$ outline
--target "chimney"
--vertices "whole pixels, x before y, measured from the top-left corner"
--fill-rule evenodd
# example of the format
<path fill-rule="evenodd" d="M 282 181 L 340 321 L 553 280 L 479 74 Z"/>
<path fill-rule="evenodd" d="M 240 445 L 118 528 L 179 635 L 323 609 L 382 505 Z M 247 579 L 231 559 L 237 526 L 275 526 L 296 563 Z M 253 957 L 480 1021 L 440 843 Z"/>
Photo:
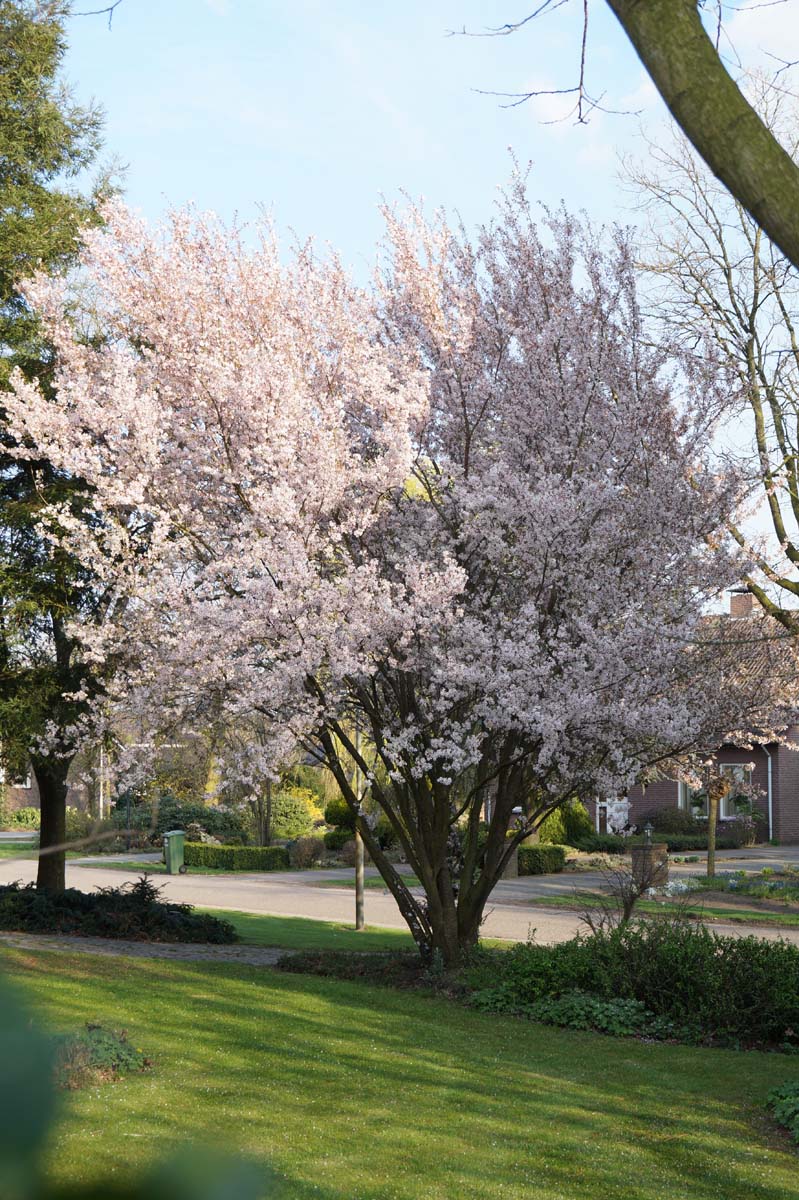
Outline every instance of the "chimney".
<path fill-rule="evenodd" d="M 746 589 L 741 588 L 730 591 L 730 606 L 729 613 L 732 618 L 741 618 L 750 616 L 753 610 L 754 600 L 753 594 Z"/>

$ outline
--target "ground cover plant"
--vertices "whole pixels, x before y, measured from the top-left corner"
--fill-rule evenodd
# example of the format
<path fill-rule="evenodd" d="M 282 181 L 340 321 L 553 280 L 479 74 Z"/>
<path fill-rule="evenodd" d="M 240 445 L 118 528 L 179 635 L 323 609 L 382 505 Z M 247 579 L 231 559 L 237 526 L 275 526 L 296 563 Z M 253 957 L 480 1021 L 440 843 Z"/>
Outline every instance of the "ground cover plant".
<path fill-rule="evenodd" d="M 533 1195 L 539 1200 L 664 1200 L 784 1200 L 796 1194 L 796 1155 L 771 1133 L 762 1112 L 768 1092 L 797 1074 L 793 1060 L 700 1048 L 616 1040 L 483 1014 L 427 995 L 242 967 L 5 951 L 4 966 L 24 989 L 33 1012 L 60 1029 L 87 1020 L 125 1021 L 130 1039 L 154 1057 L 158 1070 L 126 1078 L 125 1086 L 69 1093 L 48 1157 L 49 1178 L 82 1187 L 113 1174 L 120 1185 L 186 1140 L 245 1153 L 279 1173 L 278 1200 L 522 1200 Z"/>
<path fill-rule="evenodd" d="M 697 886 L 705 890 L 739 896 L 783 903 L 799 905 L 799 871 L 789 868 L 777 870 L 773 868 L 765 868 L 759 872 L 754 874 L 741 871 L 717 873 L 713 879 L 697 879 Z"/>
<path fill-rule="evenodd" d="M 57 1040 L 55 1059 L 55 1082 L 58 1087 L 73 1090 L 103 1082 L 119 1079 L 129 1074 L 146 1070 L 152 1066 L 152 1061 L 142 1050 L 131 1043 L 125 1030 L 120 1031 L 88 1021 L 80 1032 L 61 1035 Z"/>
<path fill-rule="evenodd" d="M 799 1144 L 799 1081 L 794 1080 L 772 1090 L 767 1099 L 767 1107 L 777 1122 L 789 1130 L 795 1141 Z"/>
<path fill-rule="evenodd" d="M 135 883 L 127 883 L 118 888 L 101 888 L 91 894 L 72 889 L 54 893 L 38 891 L 33 885 L 10 884 L 0 887 L 0 928 L 13 931 L 127 939 L 140 941 L 229 943 L 237 940 L 235 930 L 224 919 L 195 911 L 188 905 L 160 900 L 159 889 L 143 877 Z"/>

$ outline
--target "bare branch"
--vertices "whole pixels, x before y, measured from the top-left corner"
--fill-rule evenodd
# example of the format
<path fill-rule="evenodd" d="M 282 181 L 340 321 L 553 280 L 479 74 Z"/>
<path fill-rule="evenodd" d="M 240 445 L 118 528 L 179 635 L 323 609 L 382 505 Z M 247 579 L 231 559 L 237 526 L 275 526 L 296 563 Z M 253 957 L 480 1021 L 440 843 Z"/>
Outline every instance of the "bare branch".
<path fill-rule="evenodd" d="M 108 20 L 107 24 L 109 31 L 112 29 L 113 16 L 115 11 L 124 0 L 113 0 L 113 2 L 107 6 L 97 10 L 90 10 L 74 13 L 73 15 L 78 17 L 97 15 L 108 15 Z"/>

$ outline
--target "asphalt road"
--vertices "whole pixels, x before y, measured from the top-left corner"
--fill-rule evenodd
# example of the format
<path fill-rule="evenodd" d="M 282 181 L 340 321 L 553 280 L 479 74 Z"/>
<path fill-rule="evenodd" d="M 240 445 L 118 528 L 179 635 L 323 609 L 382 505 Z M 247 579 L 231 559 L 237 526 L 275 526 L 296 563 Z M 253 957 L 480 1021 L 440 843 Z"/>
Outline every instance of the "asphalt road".
<path fill-rule="evenodd" d="M 260 874 L 159 876 L 155 879 L 169 899 L 205 907 L 275 915 L 305 917 L 338 922 L 354 921 L 354 893 L 351 888 L 319 887 L 321 880 L 352 880 L 352 871 L 321 871 Z M 578 914 L 529 906 L 531 897 L 570 893 L 577 888 L 596 889 L 601 881 L 599 874 L 527 877 L 499 884 L 487 909 L 483 930 L 484 936 L 524 941 L 534 930 L 536 939 L 544 944 L 567 940 L 581 927 Z M 67 863 L 67 885 L 88 892 L 100 886 L 117 886 L 125 880 L 135 880 L 138 873 Z M 395 928 L 406 928 L 392 895 L 380 889 L 366 889 L 365 910 L 367 924 Z M 31 859 L 0 859 L 0 884 L 16 880 L 26 882 L 35 878 L 35 861 Z M 780 937 L 799 945 L 799 929 L 780 930 L 713 923 L 716 931 L 738 935 L 753 933 L 771 939 Z"/>

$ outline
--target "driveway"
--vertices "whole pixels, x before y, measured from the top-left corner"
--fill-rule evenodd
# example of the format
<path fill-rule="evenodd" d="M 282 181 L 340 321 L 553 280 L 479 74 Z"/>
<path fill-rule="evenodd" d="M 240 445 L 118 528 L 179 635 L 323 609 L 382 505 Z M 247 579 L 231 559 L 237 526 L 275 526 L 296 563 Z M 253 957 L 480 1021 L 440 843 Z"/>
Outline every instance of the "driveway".
<path fill-rule="evenodd" d="M 237 910 L 251 913 L 301 917 L 349 923 L 354 920 L 354 891 L 344 885 L 352 881 L 353 871 L 344 869 L 297 872 L 259 873 L 218 876 L 191 875 L 154 877 L 168 899 L 209 908 Z M 580 928 L 579 917 L 572 912 L 530 908 L 529 901 L 532 897 L 570 893 L 577 887 L 596 888 L 601 881 L 599 874 L 526 877 L 499 883 L 487 908 L 483 930 L 484 936 L 522 941 L 534 932 L 538 942 L 552 943 L 570 939 Z M 115 886 L 137 878 L 138 873 L 76 865 L 73 861 L 66 866 L 67 885 L 89 893 L 97 887 Z M 400 929 L 406 927 L 392 896 L 382 889 L 366 889 L 365 913 L 368 924 Z M 33 859 L 0 860 L 0 884 L 17 880 L 27 882 L 35 878 L 36 865 Z M 739 936 L 755 932 L 766 939 L 782 938 L 799 945 L 799 930 L 744 927 L 714 923 L 714 930 Z M 317 886 L 322 881 L 342 883 L 342 887 Z"/>

